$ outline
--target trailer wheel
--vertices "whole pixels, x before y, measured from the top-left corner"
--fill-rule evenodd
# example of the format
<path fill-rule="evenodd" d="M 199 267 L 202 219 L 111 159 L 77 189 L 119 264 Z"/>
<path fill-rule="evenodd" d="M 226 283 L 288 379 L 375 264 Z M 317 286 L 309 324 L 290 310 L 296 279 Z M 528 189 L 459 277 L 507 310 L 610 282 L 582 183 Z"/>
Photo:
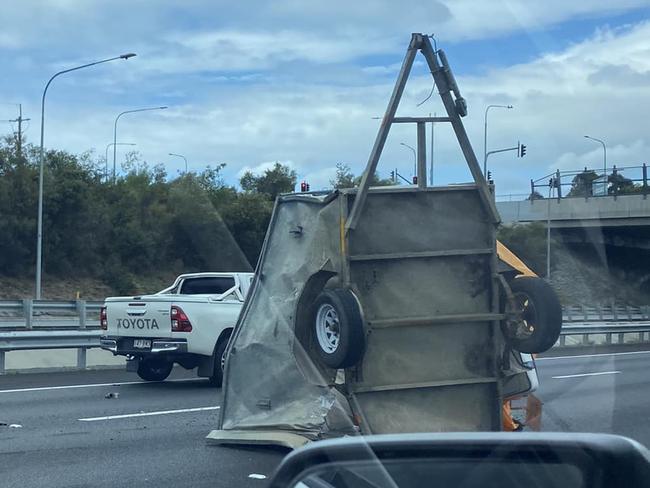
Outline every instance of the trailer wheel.
<path fill-rule="evenodd" d="M 167 360 L 162 358 L 152 357 L 154 358 L 144 358 L 139 361 L 137 373 L 140 378 L 146 381 L 164 381 L 171 373 L 173 366 L 173 362 Z"/>
<path fill-rule="evenodd" d="M 326 366 L 335 369 L 351 367 L 360 361 L 365 350 L 365 337 L 363 327 L 363 321 L 357 300 L 351 291 L 346 289 L 331 289 L 324 291 L 318 295 L 312 306 L 312 319 L 313 327 L 312 332 L 313 342 L 319 358 Z"/>
<path fill-rule="evenodd" d="M 525 353 L 541 353 L 551 348 L 559 338 L 562 324 L 562 309 L 558 298 L 554 291 L 548 283 L 542 279 L 537 277 L 520 276 L 510 281 L 509 283 L 514 299 L 516 308 L 512 311 L 512 306 L 506 305 L 507 312 L 514 313 L 518 318 L 515 325 L 506 325 L 504 332 L 510 344 L 515 350 Z"/>

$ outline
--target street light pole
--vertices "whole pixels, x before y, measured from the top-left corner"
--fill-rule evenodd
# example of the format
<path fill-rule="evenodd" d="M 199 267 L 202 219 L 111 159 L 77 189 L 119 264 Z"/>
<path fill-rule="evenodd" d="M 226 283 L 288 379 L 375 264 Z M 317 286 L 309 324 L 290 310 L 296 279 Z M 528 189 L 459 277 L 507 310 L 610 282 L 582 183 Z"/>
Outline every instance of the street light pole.
<path fill-rule="evenodd" d="M 184 160 L 185 164 L 185 173 L 189 172 L 188 171 L 188 168 L 187 159 L 182 155 L 174 153 L 168 153 L 169 156 L 173 156 L 182 158 Z"/>
<path fill-rule="evenodd" d="M 604 174 L 606 177 L 607 171 L 607 162 L 606 155 L 607 157 L 606 149 L 606 145 L 604 141 L 587 135 L 584 136 L 584 137 L 591 140 L 595 141 L 601 144 L 602 144 L 603 148 L 604 162 Z"/>
<path fill-rule="evenodd" d="M 114 124 L 114 135 L 113 158 L 113 183 L 115 183 L 116 177 L 116 161 L 117 129 L 117 125 L 118 121 L 122 116 L 126 114 L 140 112 L 156 110 L 163 110 L 169 108 L 166 106 L 161 106 L 159 107 L 150 107 L 124 111 L 117 115 Z"/>
<path fill-rule="evenodd" d="M 39 172 L 38 205 L 37 236 L 37 243 L 35 296 L 37 300 L 41 298 L 42 244 L 43 208 L 43 191 L 44 169 L 44 124 L 45 102 L 47 91 L 50 85 L 55 78 L 63 74 L 100 64 L 120 59 L 126 60 L 137 55 L 134 53 L 127 53 L 119 56 L 106 59 L 82 65 L 57 72 L 49 79 L 44 89 L 42 97 L 41 110 L 40 144 L 39 155 Z"/>
<path fill-rule="evenodd" d="M 105 177 L 107 182 L 109 180 L 108 175 L 108 151 L 111 146 L 118 145 L 123 145 L 134 146 L 137 144 L 133 143 L 110 143 L 106 146 L 105 157 Z"/>
<path fill-rule="evenodd" d="M 487 152 L 488 154 L 487 145 L 488 121 L 488 113 L 490 108 L 498 108 L 511 109 L 514 107 L 511 105 L 499 105 L 491 104 L 486 107 L 484 119 L 484 158 L 483 171 L 484 175 L 487 175 Z"/>
<path fill-rule="evenodd" d="M 547 225 L 546 248 L 546 278 L 549 283 L 551 279 L 551 255 L 551 225 L 550 210 L 552 191 L 555 184 L 555 178 L 553 177 L 549 183 L 549 192 L 547 202 Z"/>
<path fill-rule="evenodd" d="M 431 132 L 430 151 L 431 155 L 429 176 L 430 182 L 429 181 L 430 186 L 433 186 L 433 181 L 434 159 L 434 135 L 435 122 L 431 122 Z M 438 115 L 434 112 L 433 116 L 435 117 Z M 431 114 L 428 115 L 431 116 Z"/>
<path fill-rule="evenodd" d="M 408 148 L 413 152 L 414 158 L 414 176 L 417 176 L 417 154 L 415 149 L 411 146 L 402 142 L 399 144 Z"/>

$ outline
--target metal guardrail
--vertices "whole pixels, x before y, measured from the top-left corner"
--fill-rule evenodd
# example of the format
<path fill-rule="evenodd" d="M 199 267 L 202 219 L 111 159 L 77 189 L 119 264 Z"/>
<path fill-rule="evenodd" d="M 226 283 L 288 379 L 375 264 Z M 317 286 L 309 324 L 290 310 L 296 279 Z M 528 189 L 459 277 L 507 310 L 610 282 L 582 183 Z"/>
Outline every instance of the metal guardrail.
<path fill-rule="evenodd" d="M 77 368 L 82 369 L 86 368 L 86 349 L 99 347 L 100 330 L 98 316 L 103 302 L 78 300 L 74 301 L 29 300 L 0 300 L 0 374 L 5 373 L 5 353 L 11 351 L 55 349 L 77 349 Z M 597 335 L 604 336 L 604 344 L 613 344 L 612 337 L 617 336 L 617 343 L 624 343 L 625 334 L 638 334 L 639 342 L 650 341 L 650 306 L 625 306 L 612 304 L 591 306 L 581 305 L 564 306 L 563 311 L 563 328 L 557 346 L 567 346 L 567 336 L 581 336 L 579 342 L 570 345 L 582 346 L 592 344 L 590 337 Z"/>
<path fill-rule="evenodd" d="M 638 342 L 645 342 L 650 341 L 650 322 L 641 322 L 634 324 L 626 323 L 622 324 L 618 323 L 604 323 L 573 325 L 563 325 L 560 338 L 557 345 L 561 347 L 567 346 L 566 340 L 567 336 L 581 336 L 581 341 L 570 345 L 576 346 L 591 345 L 590 336 L 599 335 L 604 335 L 605 339 L 604 343 L 608 345 L 613 343 L 612 336 L 616 334 L 618 344 L 625 344 L 625 334 L 638 334 Z"/>
<path fill-rule="evenodd" d="M 98 317 L 103 301 L 87 301 L 83 300 L 67 301 L 35 300 L 27 299 L 23 300 L 0 300 L 0 374 L 5 373 L 5 352 L 12 351 L 48 349 L 77 349 L 77 369 L 86 369 L 86 352 L 88 348 L 99 347 L 100 330 Z"/>
<path fill-rule="evenodd" d="M 634 306 L 624 305 L 609 304 L 605 305 L 585 306 L 587 305 L 572 305 L 563 307 L 563 323 L 580 322 L 605 321 L 623 322 L 644 321 L 650 320 L 650 306 Z"/>

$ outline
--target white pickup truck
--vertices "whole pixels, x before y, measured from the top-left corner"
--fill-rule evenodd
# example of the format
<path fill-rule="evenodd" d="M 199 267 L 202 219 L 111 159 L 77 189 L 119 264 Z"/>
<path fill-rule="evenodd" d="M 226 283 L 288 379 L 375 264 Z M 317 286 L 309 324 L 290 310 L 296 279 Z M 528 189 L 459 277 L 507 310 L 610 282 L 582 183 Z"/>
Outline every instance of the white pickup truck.
<path fill-rule="evenodd" d="M 171 286 L 155 294 L 130 297 L 108 297 L 100 314 L 101 329 L 105 331 L 100 340 L 101 347 L 117 355 L 127 356 L 127 370 L 136 372 L 143 379 L 149 381 L 162 381 L 168 377 L 175 362 L 188 369 L 198 367 L 198 377 L 209 377 L 214 386 L 221 386 L 223 374 L 223 361 L 228 340 L 236 322 L 253 277 L 253 273 L 196 273 L 180 275 Z"/>

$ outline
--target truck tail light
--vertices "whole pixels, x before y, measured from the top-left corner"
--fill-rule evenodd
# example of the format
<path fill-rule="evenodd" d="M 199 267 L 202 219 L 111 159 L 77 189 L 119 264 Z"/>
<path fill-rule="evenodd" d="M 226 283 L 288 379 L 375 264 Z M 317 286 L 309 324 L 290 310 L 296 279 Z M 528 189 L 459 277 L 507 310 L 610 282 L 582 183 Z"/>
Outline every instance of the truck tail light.
<path fill-rule="evenodd" d="M 107 330 L 108 328 L 107 314 L 107 310 L 106 306 L 102 306 L 100 309 L 100 329 L 103 330 Z"/>
<path fill-rule="evenodd" d="M 170 310 L 171 322 L 171 328 L 172 332 L 192 332 L 192 325 L 187 316 L 180 307 L 173 305 Z"/>

